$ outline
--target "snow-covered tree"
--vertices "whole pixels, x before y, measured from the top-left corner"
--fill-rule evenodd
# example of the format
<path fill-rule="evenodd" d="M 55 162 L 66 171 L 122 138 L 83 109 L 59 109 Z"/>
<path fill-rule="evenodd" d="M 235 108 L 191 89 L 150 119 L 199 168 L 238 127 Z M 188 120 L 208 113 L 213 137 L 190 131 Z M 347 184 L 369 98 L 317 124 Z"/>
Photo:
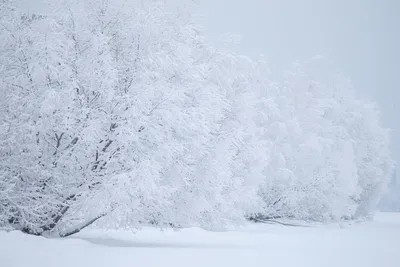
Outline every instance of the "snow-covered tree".
<path fill-rule="evenodd" d="M 109 212 L 113 212 L 111 224 L 136 226 L 141 222 L 155 221 L 160 224 L 173 221 L 186 209 L 185 218 L 204 216 L 202 204 L 190 202 L 191 206 L 175 199 L 175 194 L 195 185 L 200 195 L 207 194 L 208 186 L 200 187 L 205 178 L 198 174 L 199 162 L 210 153 L 210 145 L 221 130 L 221 121 L 229 117 L 229 102 L 215 75 L 212 49 L 208 47 L 189 17 L 179 13 L 167 13 L 161 3 L 149 3 L 140 7 L 108 1 L 70 1 L 56 5 L 56 9 L 42 14 L 20 14 L 17 9 L 8 15 L 13 19 L 7 21 L 1 32 L 5 39 L 1 53 L 4 64 L 0 75 L 7 101 L 2 111 L 1 121 L 10 128 L 2 139 L 4 143 L 2 174 L 6 193 L 2 199 L 1 224 L 11 223 L 29 233 L 38 234 L 50 231 L 63 231 L 78 222 L 84 225 Z M 204 198 L 210 207 L 224 200 Z M 217 179 L 220 173 L 216 174 L 206 179 Z M 209 165 L 206 169 L 220 167 Z M 221 179 L 212 183 L 224 183 Z"/>
<path fill-rule="evenodd" d="M 46 9 L 33 13 L 20 12 L 18 0 L 2 0 L 0 4 L 0 88 L 0 226 L 38 235 L 53 233 L 63 236 L 72 234 L 102 218 L 102 224 L 111 227 L 136 227 L 149 223 L 160 227 L 193 225 L 214 228 L 257 214 L 268 217 L 280 216 L 320 221 L 365 216 L 373 210 L 387 181 L 392 165 L 388 149 L 388 131 L 379 126 L 378 114 L 373 106 L 357 98 L 349 83 L 333 76 L 331 71 L 312 61 L 295 65 L 285 82 L 273 83 L 269 79 L 265 61 L 256 62 L 237 55 L 224 45 L 212 46 L 208 44 L 201 28 L 194 22 L 191 12 L 160 1 L 62 0 L 45 2 Z"/>
<path fill-rule="evenodd" d="M 261 188 L 261 194 L 265 202 L 265 211 L 268 216 L 280 216 L 316 220 L 326 220 L 365 216 L 373 211 L 391 172 L 392 164 L 389 152 L 389 140 L 388 131 L 380 126 L 375 107 L 367 102 L 357 99 L 355 91 L 347 81 L 335 75 L 331 68 L 318 57 L 303 64 L 296 63 L 284 83 L 267 91 L 272 92 L 272 98 L 267 99 L 265 111 L 268 118 L 264 121 L 266 138 L 272 141 L 270 156 L 271 160 L 268 165 L 265 184 Z"/>

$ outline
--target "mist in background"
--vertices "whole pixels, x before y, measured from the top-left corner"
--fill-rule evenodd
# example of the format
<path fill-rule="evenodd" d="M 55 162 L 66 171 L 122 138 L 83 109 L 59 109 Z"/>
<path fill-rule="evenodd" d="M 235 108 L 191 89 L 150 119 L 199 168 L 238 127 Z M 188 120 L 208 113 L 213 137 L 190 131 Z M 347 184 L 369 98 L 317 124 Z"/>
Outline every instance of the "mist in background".
<path fill-rule="evenodd" d="M 351 78 L 360 95 L 377 103 L 382 113 L 382 121 L 383 125 L 392 129 L 392 152 L 396 160 L 400 163 L 400 120 L 396 114 L 400 114 L 400 1 L 391 0 L 278 0 L 198 0 L 202 15 L 201 22 L 206 27 L 211 38 L 219 41 L 226 32 L 242 35 L 242 40 L 238 47 L 240 53 L 255 59 L 261 54 L 265 56 L 273 72 L 279 72 L 285 69 L 295 60 L 306 60 L 318 54 L 328 58 L 342 73 Z M 400 184 L 400 178 L 397 171 L 397 180 Z"/>

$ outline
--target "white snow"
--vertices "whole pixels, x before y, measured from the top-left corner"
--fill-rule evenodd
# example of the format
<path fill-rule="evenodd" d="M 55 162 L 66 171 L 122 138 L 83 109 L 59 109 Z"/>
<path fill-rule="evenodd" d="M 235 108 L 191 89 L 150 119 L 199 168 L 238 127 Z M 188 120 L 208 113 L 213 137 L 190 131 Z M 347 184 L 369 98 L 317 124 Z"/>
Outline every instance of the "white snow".
<path fill-rule="evenodd" d="M 210 232 L 196 228 L 177 231 L 169 230 L 162 232 L 156 229 L 146 228 L 135 234 L 130 232 L 89 230 L 67 239 L 50 239 L 25 235 L 19 232 L 0 232 L 0 266 L 5 267 L 75 267 L 86 266 L 106 267 L 141 266 L 146 267 L 171 266 L 175 267 L 188 266 L 215 267 L 256 266 L 322 266 L 381 267 L 400 266 L 400 213 L 378 213 L 374 221 L 341 225 L 299 227 L 290 227 L 279 225 L 249 225 L 240 229 L 223 232 Z"/>

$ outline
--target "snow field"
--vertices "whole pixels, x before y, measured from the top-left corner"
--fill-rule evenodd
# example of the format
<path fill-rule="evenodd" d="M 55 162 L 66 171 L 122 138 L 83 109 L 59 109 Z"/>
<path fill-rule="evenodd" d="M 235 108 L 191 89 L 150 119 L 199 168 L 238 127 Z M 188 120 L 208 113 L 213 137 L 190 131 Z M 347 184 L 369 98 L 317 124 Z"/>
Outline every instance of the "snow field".
<path fill-rule="evenodd" d="M 90 229 L 70 238 L 64 239 L 50 239 L 25 235 L 19 232 L 0 232 L 0 266 L 9 267 L 65 267 L 95 266 L 100 267 L 113 266 L 120 267 L 131 266 L 156 267 L 180 266 L 207 267 L 214 266 L 218 267 L 255 266 L 318 266 L 385 267 L 398 266 L 400 251 L 400 213 L 379 213 L 374 221 L 341 225 L 310 225 L 306 227 L 289 227 L 275 224 L 249 225 L 223 232 L 211 232 L 196 228 L 185 229 L 180 231 L 167 230 L 163 232 L 152 228 L 145 228 L 135 234 L 131 232 Z"/>

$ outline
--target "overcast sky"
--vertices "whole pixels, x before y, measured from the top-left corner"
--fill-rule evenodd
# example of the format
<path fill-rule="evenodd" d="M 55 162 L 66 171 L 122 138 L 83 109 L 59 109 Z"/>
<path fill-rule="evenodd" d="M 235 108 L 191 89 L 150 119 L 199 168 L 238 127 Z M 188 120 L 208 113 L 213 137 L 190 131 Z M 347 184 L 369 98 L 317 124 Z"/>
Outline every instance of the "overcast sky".
<path fill-rule="evenodd" d="M 321 55 L 329 58 L 341 71 L 352 79 L 360 94 L 377 102 L 382 112 L 382 123 L 393 130 L 392 152 L 400 163 L 400 118 L 400 69 L 400 0 L 222 0 L 198 0 L 203 16 L 202 22 L 208 29 L 209 33 L 213 39 L 218 39 L 224 33 L 228 32 L 240 34 L 242 38 L 242 42 L 238 48 L 241 53 L 254 58 L 261 54 L 266 56 L 272 69 L 280 72 L 293 61 L 307 59 L 315 55 Z"/>

